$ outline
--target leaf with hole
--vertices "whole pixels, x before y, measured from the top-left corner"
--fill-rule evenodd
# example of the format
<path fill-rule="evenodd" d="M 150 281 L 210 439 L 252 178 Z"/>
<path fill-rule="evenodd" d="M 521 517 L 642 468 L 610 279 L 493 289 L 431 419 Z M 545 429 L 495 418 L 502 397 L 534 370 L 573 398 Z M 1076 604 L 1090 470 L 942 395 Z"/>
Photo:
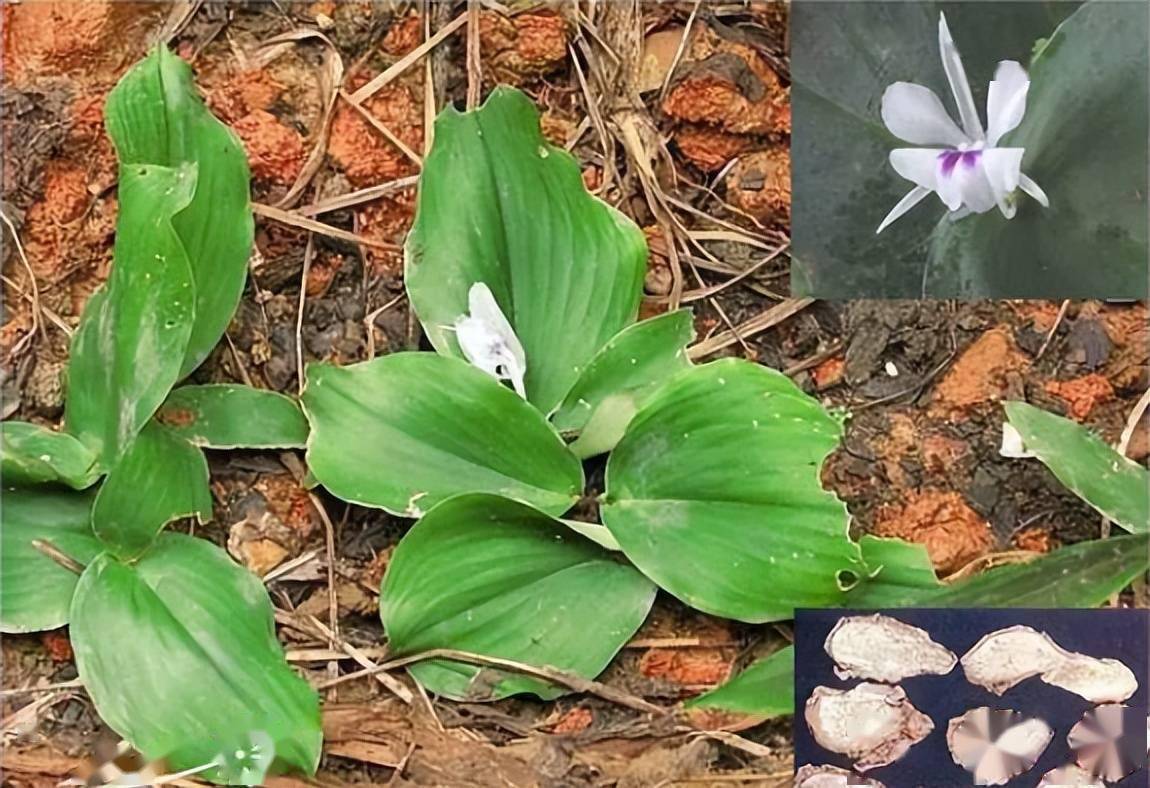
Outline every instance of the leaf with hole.
<path fill-rule="evenodd" d="M 654 600 L 656 588 L 635 569 L 618 560 L 616 555 L 575 534 L 565 524 L 525 504 L 486 494 L 455 496 L 432 509 L 405 535 L 392 556 L 381 591 L 380 610 L 390 647 L 396 654 L 413 654 L 433 649 L 450 649 L 507 659 L 533 666 L 545 666 L 591 679 L 600 673 L 643 622 Z M 448 660 L 429 660 L 411 665 L 410 672 L 428 690 L 460 701 L 493 700 L 519 693 L 530 693 L 549 700 L 567 691 L 537 678 Z"/>
<path fill-rule="evenodd" d="M 708 613 L 754 623 L 792 618 L 794 608 L 836 605 L 863 572 L 859 548 L 849 537 L 846 506 L 821 486 L 819 475 L 823 460 L 839 443 L 843 425 L 779 372 L 742 360 L 723 360 L 685 370 L 662 387 L 637 414 L 608 461 L 602 518 L 629 559 L 658 585 L 691 606 Z"/>
<path fill-rule="evenodd" d="M 322 735 L 317 695 L 287 664 L 274 632 L 272 605 L 259 579 L 232 561 L 221 549 L 201 539 L 168 532 L 137 561 L 126 565 L 105 552 L 91 563 L 79 581 L 71 611 L 71 637 L 79 676 L 103 721 L 150 759 L 166 758 L 171 770 L 200 767 L 249 746 L 254 737 L 271 739 L 278 768 L 313 773 L 319 760 Z M 215 768 L 203 776 L 225 782 L 228 776 Z"/>
<path fill-rule="evenodd" d="M 190 265 L 183 244 L 171 223 L 174 215 L 188 206 L 196 186 L 196 165 L 171 168 L 153 165 L 133 165 L 120 168 L 119 211 L 112 268 L 107 284 L 87 301 L 79 327 L 72 339 L 67 381 L 66 428 L 97 455 L 98 467 L 103 471 L 115 464 L 160 405 L 177 380 L 194 319 L 194 291 Z"/>
<path fill-rule="evenodd" d="M 33 541 L 42 540 L 81 564 L 87 564 L 100 552 L 101 546 L 93 534 L 91 524 L 92 494 L 46 488 L 5 488 L 0 515 L 0 632 L 13 633 L 53 629 L 68 624 L 70 607 L 78 576 L 33 546 Z"/>
<path fill-rule="evenodd" d="M 6 421 L 0 424 L 0 476 L 6 486 L 18 485 L 23 486 L 57 482 L 79 490 L 90 486 L 99 477 L 95 467 L 96 457 L 85 445 L 69 434 L 58 432 L 31 423 Z"/>
<path fill-rule="evenodd" d="M 106 124 L 123 168 L 138 164 L 177 167 L 194 162 L 198 174 L 195 193 L 187 207 L 173 218 L 174 228 L 187 253 L 194 290 L 194 320 L 186 348 L 179 353 L 181 363 L 178 378 L 183 378 L 198 366 L 218 342 L 233 315 L 243 291 L 254 234 L 254 224 L 249 195 L 250 176 L 244 147 L 233 132 L 211 114 L 198 94 L 190 66 L 163 46 L 159 46 L 125 75 L 107 97 Z"/>
<path fill-rule="evenodd" d="M 309 426 L 296 400 L 276 392 L 229 384 L 183 386 L 172 391 L 157 414 L 157 418 L 169 431 L 196 446 L 214 449 L 234 449 L 305 448 Z"/>
<path fill-rule="evenodd" d="M 637 316 L 646 260 L 644 233 L 620 212 L 587 193 L 575 158 L 547 142 L 540 132 L 538 110 L 521 91 L 498 86 L 480 108 L 463 114 L 448 106 L 436 120 L 433 147 L 425 160 L 420 182 L 417 216 L 406 243 L 405 281 L 411 303 L 434 347 L 443 354 L 461 355 L 452 330 L 456 320 L 469 312 L 468 293 L 474 282 L 488 285 L 526 350 L 526 387 L 528 399 L 545 414 L 557 407 L 598 351 Z"/>
<path fill-rule="evenodd" d="M 570 447 L 577 457 L 584 458 L 610 451 L 618 443 L 636 412 L 664 381 L 691 365 L 684 349 L 695 337 L 692 313 L 688 310 L 679 310 L 651 318 L 626 328 L 604 346 L 583 372 L 553 417 L 551 422 L 563 433 L 578 433 L 578 438 Z"/>
<path fill-rule="evenodd" d="M 343 500 L 415 517 L 452 495 L 468 492 L 488 492 L 523 501 L 554 515 L 562 514 L 576 502 L 583 488 L 582 468 L 544 417 L 524 400 L 486 374 L 460 360 L 431 353 L 397 353 L 346 367 L 310 364 L 302 401 L 312 429 L 307 456 L 309 468 L 322 485 Z"/>
<path fill-rule="evenodd" d="M 1101 605 L 1150 569 L 1150 535 L 1141 534 L 1079 543 L 1037 558 L 1027 563 L 998 567 L 951 585 L 929 586 L 921 559 L 885 540 L 863 541 L 864 554 L 874 560 L 885 559 L 890 569 L 897 555 L 906 563 L 899 569 L 899 579 L 876 594 L 865 582 L 843 604 L 852 608 L 1091 608 Z M 782 708 L 784 687 L 790 687 L 793 680 L 785 674 L 783 651 L 765 660 L 774 664 L 756 663 L 722 687 L 704 696 L 704 705 L 771 717 L 792 712 L 790 707 Z M 763 691 L 763 677 L 770 677 L 769 691 Z M 893 585 L 902 584 L 903 593 L 894 592 Z"/>
<path fill-rule="evenodd" d="M 1123 456 L 1082 425 L 1021 402 L 1006 402 L 1005 407 L 1009 424 L 1021 437 L 1024 450 L 1039 459 L 1069 489 L 1101 513 L 1126 530 L 1139 533 L 1150 531 L 1150 474 L 1145 467 Z"/>

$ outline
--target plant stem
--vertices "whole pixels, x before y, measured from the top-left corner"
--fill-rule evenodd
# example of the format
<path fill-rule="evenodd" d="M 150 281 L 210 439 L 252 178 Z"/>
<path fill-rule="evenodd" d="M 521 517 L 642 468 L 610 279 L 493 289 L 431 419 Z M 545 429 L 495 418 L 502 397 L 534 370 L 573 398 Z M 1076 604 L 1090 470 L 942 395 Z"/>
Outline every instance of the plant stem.
<path fill-rule="evenodd" d="M 86 568 L 84 564 L 64 553 L 51 542 L 47 540 L 39 539 L 35 539 L 31 541 L 33 547 L 48 557 L 61 566 L 78 575 L 82 575 Z"/>

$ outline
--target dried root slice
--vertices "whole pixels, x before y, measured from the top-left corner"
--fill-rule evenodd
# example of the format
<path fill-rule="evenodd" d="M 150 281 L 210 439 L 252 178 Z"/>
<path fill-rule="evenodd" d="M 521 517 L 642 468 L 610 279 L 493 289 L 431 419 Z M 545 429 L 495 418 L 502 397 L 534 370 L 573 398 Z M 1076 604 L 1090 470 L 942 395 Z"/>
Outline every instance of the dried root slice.
<path fill-rule="evenodd" d="M 850 757 L 859 771 L 885 766 L 898 760 L 914 745 L 926 737 L 934 728 L 933 721 L 914 707 L 902 688 L 868 683 L 862 683 L 847 691 L 821 686 L 815 689 L 805 708 L 806 722 L 817 743 L 827 750 Z"/>
<path fill-rule="evenodd" d="M 854 616 L 841 619 L 827 637 L 824 648 L 837 665 L 835 672 L 842 679 L 857 678 L 893 684 L 907 678 L 923 675 L 946 675 L 957 665 L 957 658 L 950 650 L 933 640 L 926 631 L 882 614 L 870 616 Z"/>
<path fill-rule="evenodd" d="M 1068 765 L 1051 771 L 1044 775 L 1037 788 L 1106 788 L 1103 781 L 1086 770 L 1076 765 Z"/>
<path fill-rule="evenodd" d="M 875 780 L 860 776 L 838 767 L 826 765 L 818 766 L 809 764 L 800 768 L 796 773 L 794 784 L 795 788 L 852 788 L 856 786 L 864 786 L 868 788 L 886 788 L 883 784 Z"/>
<path fill-rule="evenodd" d="M 967 678 L 971 683 L 1000 695 L 1028 678 L 1038 676 L 1045 682 L 1078 695 L 1093 703 L 1121 702 L 1131 697 L 1138 690 L 1138 681 L 1134 674 L 1125 664 L 1113 659 L 1104 659 L 1068 651 L 1060 647 L 1048 634 L 1020 625 L 996 631 L 987 635 L 962 657 L 961 662 Z"/>
<path fill-rule="evenodd" d="M 1133 671 L 1120 661 L 1112 659 L 1103 659 L 1077 654 L 1073 654 L 1058 667 L 1041 675 L 1043 681 L 1078 695 L 1094 703 L 1119 703 L 1132 697 L 1138 691 L 1138 681 Z"/>
<path fill-rule="evenodd" d="M 1072 728 L 1068 737 L 1068 744 L 1074 752 L 1077 765 L 1107 782 L 1118 782 L 1139 769 L 1139 753 L 1134 745 L 1132 725 L 1141 723 L 1135 720 L 1133 711 L 1119 704 L 1107 704 L 1091 710 Z"/>
<path fill-rule="evenodd" d="M 975 785 L 1002 785 L 1033 768 L 1053 738 L 1055 732 L 1043 721 L 1036 718 L 1024 718 L 1018 711 L 989 709 L 981 706 L 949 721 L 947 736 L 948 746 L 954 761 L 973 774 Z"/>

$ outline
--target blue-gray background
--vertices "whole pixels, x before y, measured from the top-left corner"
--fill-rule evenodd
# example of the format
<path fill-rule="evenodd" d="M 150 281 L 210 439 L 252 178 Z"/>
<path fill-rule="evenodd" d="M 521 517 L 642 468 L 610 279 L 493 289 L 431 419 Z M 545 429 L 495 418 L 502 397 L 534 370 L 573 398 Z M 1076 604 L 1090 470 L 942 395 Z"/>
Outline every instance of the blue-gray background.
<path fill-rule="evenodd" d="M 933 719 L 936 729 L 895 764 L 866 772 L 890 788 L 948 788 L 973 785 L 972 775 L 953 762 L 945 740 L 949 720 L 979 706 L 1016 710 L 1044 720 L 1055 730 L 1054 738 L 1034 769 L 1007 783 L 1007 788 L 1034 788 L 1047 771 L 1072 762 L 1067 733 L 1093 705 L 1080 697 L 1031 677 L 1000 697 L 967 682 L 960 664 L 947 676 L 920 676 L 900 682 L 915 706 Z M 1023 624 L 1047 633 L 1066 650 L 1123 660 L 1139 676 L 1139 692 L 1127 702 L 1145 720 L 1150 691 L 1150 610 L 1076 610 L 960 609 L 930 610 L 899 609 L 882 612 L 892 617 L 921 628 L 960 657 L 985 635 L 1000 628 Z M 850 767 L 850 760 L 817 746 L 802 716 L 805 705 L 816 685 L 848 689 L 860 680 L 841 680 L 834 675 L 834 663 L 824 650 L 825 639 L 840 618 L 852 615 L 872 615 L 875 611 L 801 610 L 796 613 L 795 672 L 796 712 L 794 730 L 795 762 L 797 766 L 812 763 Z M 1147 768 L 1114 785 L 1123 788 L 1145 788 L 1150 783 Z M 1145 724 L 1133 731 L 1139 752 L 1146 752 Z"/>

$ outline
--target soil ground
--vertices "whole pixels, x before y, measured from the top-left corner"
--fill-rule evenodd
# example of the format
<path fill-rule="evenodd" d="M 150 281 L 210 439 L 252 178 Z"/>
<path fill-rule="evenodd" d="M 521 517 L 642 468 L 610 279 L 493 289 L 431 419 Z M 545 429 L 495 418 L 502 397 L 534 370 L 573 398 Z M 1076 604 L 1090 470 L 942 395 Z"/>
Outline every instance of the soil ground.
<path fill-rule="evenodd" d="M 789 118 L 785 6 L 771 3 L 473 3 L 474 20 L 428 50 L 423 41 L 469 11 L 467 3 L 278 2 L 149 4 L 93 1 L 3 4 L 3 207 L 27 253 L 26 267 L 5 233 L 3 416 L 58 424 L 68 328 L 109 269 L 116 211 L 115 159 L 102 125 L 103 98 L 122 73 L 156 41 L 166 41 L 193 66 L 210 107 L 242 138 L 252 163 L 255 202 L 278 210 L 259 211 L 249 287 L 226 339 L 195 377 L 198 382 L 237 381 L 295 394 L 300 359 L 347 363 L 422 344 L 419 329 L 403 296 L 400 245 L 413 216 L 415 179 L 435 110 L 502 82 L 525 89 L 542 109 L 545 134 L 580 158 L 588 187 L 629 214 L 646 230 L 652 247 L 644 315 L 684 302 L 695 308 L 700 360 L 737 354 L 788 372 L 804 389 L 851 413 L 845 443 L 825 467 L 825 483 L 848 503 L 857 530 L 925 542 L 941 575 L 970 571 L 1099 535 L 1100 519 L 1035 462 L 999 458 L 1003 399 L 1020 398 L 1078 419 L 1115 443 L 1147 382 L 1150 341 L 1145 305 L 1089 302 L 812 302 L 788 299 Z M 429 699 L 408 707 L 365 678 L 324 690 L 326 745 L 317 785 L 504 786 L 785 785 L 790 779 L 789 723 L 710 715 L 679 728 L 596 698 L 468 704 Z M 302 454 L 232 453 L 211 456 L 216 518 L 201 532 L 257 572 L 282 571 L 269 588 L 279 609 L 328 614 L 323 524 L 298 481 Z M 4 638 L 3 769 L 6 786 L 55 785 L 115 741 L 78 687 L 66 631 Z M 787 638 L 787 627 L 753 628 L 711 619 L 661 595 L 654 616 L 603 677 L 603 681 L 667 706 L 707 689 Z M 324 498 L 336 533 L 335 570 L 341 638 L 376 659 L 383 651 L 376 595 L 391 549 L 410 522 Z M 279 629 L 292 663 L 316 685 L 359 667 L 315 633 Z M 349 93 L 391 65 L 411 63 L 364 104 L 370 119 L 331 90 L 335 80 Z M 1150 449 L 1141 428 L 1128 453 L 1142 462 Z M 33 292 L 46 320 L 33 333 Z M 305 219 L 317 219 L 338 232 L 311 232 Z"/>

